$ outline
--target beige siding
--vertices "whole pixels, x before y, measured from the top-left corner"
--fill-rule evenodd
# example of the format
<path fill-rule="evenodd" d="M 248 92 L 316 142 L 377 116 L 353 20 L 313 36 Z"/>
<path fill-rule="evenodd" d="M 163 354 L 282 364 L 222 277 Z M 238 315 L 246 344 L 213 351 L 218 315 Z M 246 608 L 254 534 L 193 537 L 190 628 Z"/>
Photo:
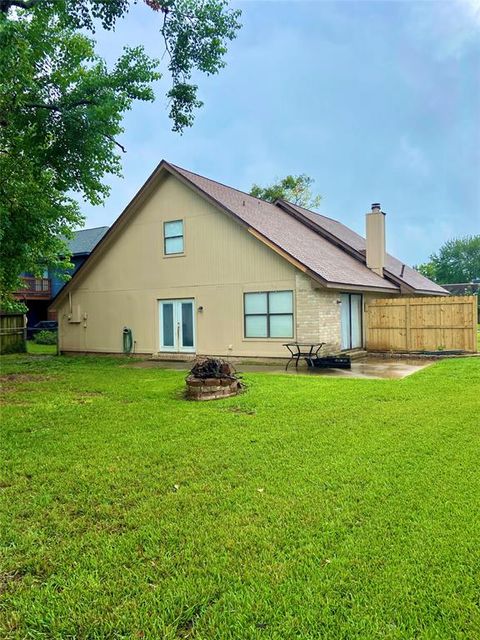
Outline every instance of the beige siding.
<path fill-rule="evenodd" d="M 294 290 L 295 334 L 292 339 L 301 342 L 327 342 L 323 354 L 340 351 L 341 311 L 340 292 L 323 288 L 300 270 L 252 235 L 248 230 L 173 176 L 166 176 L 147 194 L 143 194 L 127 222 L 105 241 L 100 252 L 89 260 L 73 284 L 70 296 L 58 302 L 58 316 L 60 329 L 60 350 L 66 351 L 122 353 L 122 328 L 132 329 L 136 353 L 153 354 L 159 352 L 159 300 L 194 298 L 196 353 L 202 354 L 244 357 L 285 357 L 286 351 L 282 344 L 289 339 L 245 339 L 243 322 L 243 293 L 250 291 Z M 185 255 L 165 257 L 163 253 L 163 222 L 184 219 Z M 372 293 L 364 296 L 365 302 L 380 295 Z"/>
<path fill-rule="evenodd" d="M 124 326 L 132 328 L 137 353 L 156 353 L 159 347 L 158 300 L 174 298 L 195 298 L 195 308 L 202 306 L 205 310 L 196 313 L 196 331 L 197 353 L 245 356 L 276 356 L 285 354 L 283 340 L 245 339 L 243 335 L 243 292 L 250 291 L 295 289 L 296 268 L 265 246 L 244 228 L 173 177 L 167 177 L 97 259 L 93 260 L 72 291 L 72 308 L 79 308 L 79 323 L 69 323 L 70 303 L 66 298 L 59 308 L 60 346 L 63 351 L 122 352 L 122 330 Z M 185 256 L 163 257 L 163 222 L 182 218 L 185 222 Z"/>

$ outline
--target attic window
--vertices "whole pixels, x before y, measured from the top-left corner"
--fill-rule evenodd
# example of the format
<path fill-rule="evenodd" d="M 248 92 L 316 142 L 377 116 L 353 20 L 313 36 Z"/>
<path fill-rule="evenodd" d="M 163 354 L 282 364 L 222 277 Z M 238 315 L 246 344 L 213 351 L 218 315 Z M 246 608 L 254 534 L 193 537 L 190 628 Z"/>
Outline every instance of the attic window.
<path fill-rule="evenodd" d="M 175 220 L 175 221 L 164 222 L 164 254 L 169 255 L 182 254 L 184 251 L 184 225 L 183 220 Z"/>

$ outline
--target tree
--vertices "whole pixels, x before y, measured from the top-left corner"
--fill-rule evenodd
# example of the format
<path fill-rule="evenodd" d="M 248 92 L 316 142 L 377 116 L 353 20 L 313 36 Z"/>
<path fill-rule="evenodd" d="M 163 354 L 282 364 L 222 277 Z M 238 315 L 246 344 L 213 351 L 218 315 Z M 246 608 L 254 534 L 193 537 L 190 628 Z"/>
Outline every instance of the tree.
<path fill-rule="evenodd" d="M 135 2 L 124 0 L 0 0 L 0 200 L 2 261 L 0 267 L 0 295 L 4 298 L 18 286 L 18 276 L 23 270 L 38 274 L 47 265 L 63 269 L 69 266 L 68 250 L 65 241 L 83 220 L 77 196 L 95 205 L 103 202 L 110 191 L 103 181 L 106 174 L 121 175 L 120 152 L 127 151 L 118 139 L 123 131 L 122 119 L 135 100 L 154 101 L 152 83 L 161 77 L 159 61 L 148 57 L 141 46 L 126 49 L 111 69 L 95 51 L 95 42 L 88 34 L 99 24 L 110 30 Z M 174 131 L 181 132 L 193 123 L 195 109 L 203 105 L 197 98 L 197 86 L 189 82 L 195 70 L 210 74 L 217 73 L 224 65 L 225 44 L 234 37 L 239 26 L 239 12 L 230 10 L 225 0 L 143 0 L 160 19 L 160 29 L 168 56 L 172 87 L 167 94 Z"/>
<path fill-rule="evenodd" d="M 315 181 L 304 173 L 297 176 L 289 175 L 267 187 L 262 187 L 256 184 L 252 185 L 250 192 L 253 196 L 270 202 L 274 202 L 279 199 L 282 199 L 305 208 L 310 209 L 316 208 L 320 205 L 321 195 L 316 195 L 312 194 L 311 187 Z"/>
<path fill-rule="evenodd" d="M 417 266 L 416 268 L 419 272 L 440 284 L 464 283 L 473 281 L 480 278 L 480 235 L 468 236 L 447 241 L 438 252 L 431 255 L 428 262 Z"/>

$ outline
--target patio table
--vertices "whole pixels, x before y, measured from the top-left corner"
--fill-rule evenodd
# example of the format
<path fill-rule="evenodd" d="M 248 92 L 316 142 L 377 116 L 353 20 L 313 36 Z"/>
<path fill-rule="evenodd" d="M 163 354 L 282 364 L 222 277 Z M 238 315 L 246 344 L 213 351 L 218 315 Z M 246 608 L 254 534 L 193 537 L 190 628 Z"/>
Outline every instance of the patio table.
<path fill-rule="evenodd" d="M 291 355 L 285 369 L 287 371 L 291 362 L 295 361 L 296 368 L 298 369 L 298 362 L 301 358 L 305 358 L 307 362 L 311 359 L 317 357 L 320 350 L 326 343 L 306 343 L 293 342 L 282 345 L 287 348 Z"/>

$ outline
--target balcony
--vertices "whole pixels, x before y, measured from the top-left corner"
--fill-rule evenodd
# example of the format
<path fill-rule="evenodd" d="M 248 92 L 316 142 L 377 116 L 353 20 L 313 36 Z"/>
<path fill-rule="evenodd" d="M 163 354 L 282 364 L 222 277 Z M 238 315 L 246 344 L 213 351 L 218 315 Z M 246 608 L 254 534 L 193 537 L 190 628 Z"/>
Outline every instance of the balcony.
<path fill-rule="evenodd" d="M 51 280 L 48 278 L 21 277 L 23 287 L 13 293 L 16 299 L 23 300 L 49 300 L 51 297 Z"/>

